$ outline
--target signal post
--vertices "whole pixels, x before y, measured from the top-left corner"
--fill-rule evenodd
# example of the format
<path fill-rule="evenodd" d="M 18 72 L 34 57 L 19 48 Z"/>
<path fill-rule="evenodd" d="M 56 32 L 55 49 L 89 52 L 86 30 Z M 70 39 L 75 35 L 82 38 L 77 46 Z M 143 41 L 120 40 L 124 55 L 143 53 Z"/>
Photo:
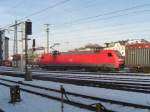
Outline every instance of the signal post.
<path fill-rule="evenodd" d="M 28 21 L 25 21 L 25 80 L 27 81 L 31 81 L 32 80 L 32 76 L 31 73 L 28 68 L 28 35 L 31 35 L 32 33 L 32 22 L 30 20 L 26 20 Z"/>

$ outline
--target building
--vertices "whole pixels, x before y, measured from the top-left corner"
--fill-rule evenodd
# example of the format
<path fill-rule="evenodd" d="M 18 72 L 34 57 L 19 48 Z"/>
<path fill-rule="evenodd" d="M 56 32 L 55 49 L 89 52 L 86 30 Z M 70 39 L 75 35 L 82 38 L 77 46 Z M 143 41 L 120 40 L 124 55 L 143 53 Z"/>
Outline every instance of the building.
<path fill-rule="evenodd" d="M 141 43 L 148 43 L 150 42 L 144 39 L 131 39 L 133 40 L 128 40 L 128 44 L 132 44 Z"/>
<path fill-rule="evenodd" d="M 118 41 L 116 42 L 106 43 L 105 42 L 106 46 L 107 47 L 103 48 L 108 50 L 109 49 L 113 50 L 117 50 L 123 55 L 121 56 L 125 56 L 125 46 L 127 43 L 127 41 Z"/>
<path fill-rule="evenodd" d="M 143 43 L 149 43 L 147 40 L 143 39 L 134 39 L 130 40 L 125 40 L 108 43 L 105 43 L 106 47 L 104 49 L 118 50 L 122 55 L 123 56 L 125 56 L 125 46 L 128 44 Z"/>

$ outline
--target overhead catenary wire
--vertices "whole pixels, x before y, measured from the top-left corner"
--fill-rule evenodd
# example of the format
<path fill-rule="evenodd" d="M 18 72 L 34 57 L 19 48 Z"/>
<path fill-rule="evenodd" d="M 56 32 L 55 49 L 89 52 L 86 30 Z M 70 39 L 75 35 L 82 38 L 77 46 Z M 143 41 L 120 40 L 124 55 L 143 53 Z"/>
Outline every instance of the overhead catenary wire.
<path fill-rule="evenodd" d="M 85 21 L 85 22 L 89 20 L 90 21 L 92 19 L 89 19 Z M 98 18 L 97 16 L 96 19 Z M 96 18 L 92 18 L 94 19 Z M 93 20 L 95 21 L 97 20 Z M 146 4 L 146 6 L 147 6 L 147 5 Z M 33 16 L 34 16 L 34 15 L 33 14 Z M 101 16 L 100 15 L 100 17 L 101 17 Z M 105 19 L 106 19 L 106 18 L 105 17 Z M 82 21 L 81 20 L 81 22 L 82 22 Z M 84 21 L 83 20 L 83 22 L 84 22 Z"/>
<path fill-rule="evenodd" d="M 106 18 L 102 18 L 99 20 L 103 20 L 112 19 L 114 17 L 118 17 L 127 15 L 131 14 L 135 14 L 141 12 L 139 13 L 145 12 L 149 12 L 150 10 L 141 10 L 139 11 L 135 11 L 130 13 L 118 15 Z M 69 31 L 65 33 L 60 33 L 56 32 L 52 33 L 56 36 L 57 35 L 63 36 L 61 35 L 66 35 L 66 33 L 69 33 L 70 35 L 71 31 Z M 77 33 L 74 31 L 72 31 L 72 33 Z M 81 29 L 76 30 L 79 31 L 81 31 Z M 116 25 L 115 24 L 115 26 L 116 26 Z M 114 26 L 113 25 L 113 27 L 114 27 Z M 96 29 L 97 29 L 97 28 L 96 27 Z"/>
<path fill-rule="evenodd" d="M 111 34 L 108 34 L 107 35 L 105 34 L 105 35 L 101 35 L 101 38 L 102 36 L 108 36 L 111 35 L 111 36 L 113 35 L 116 36 L 116 35 L 123 35 L 123 34 L 132 34 L 137 32 L 145 32 L 145 31 L 149 31 L 149 29 L 146 30 L 144 29 L 144 30 L 140 30 L 139 28 L 138 30 L 134 30 L 134 31 L 133 30 L 128 33 L 128 31 L 125 32 L 119 32 L 119 33 L 111 33 Z M 83 38 L 83 36 L 81 36 L 80 35 L 78 36 L 76 35 L 76 36 L 75 35 L 71 35 L 69 37 L 72 37 L 73 36 L 74 38 L 81 38 L 82 37 Z M 55 32 L 53 32 L 53 37 L 55 37 L 56 38 L 57 37 L 58 40 L 58 37 L 64 37 L 60 35 L 60 36 L 57 36 L 55 35 Z M 90 37 L 87 35 L 87 37 L 84 38 Z M 95 37 L 95 35 L 93 35 L 92 37 L 94 36 Z M 114 30 L 117 30 L 118 28 Z M 122 26 L 121 24 L 120 26 Z M 37 34 L 39 34 L 39 32 Z M 66 36 L 67 38 L 68 36 Z M 114 28 L 114 25 L 113 28 Z M 120 29 L 120 27 L 119 28 Z M 101 32 L 101 30 L 100 31 Z M 69 33 L 69 34 L 71 34 Z M 107 27 L 106 27 L 107 28 Z M 105 32 L 106 33 L 106 32 Z M 66 35 L 67 35 L 67 34 Z M 65 35 L 64 36 L 65 36 Z"/>
<path fill-rule="evenodd" d="M 107 21 L 105 20 L 112 19 L 118 17 L 127 16 L 127 15 L 141 13 L 146 12 L 150 12 L 150 10 L 142 10 L 138 11 L 135 11 L 128 13 L 116 15 L 110 17 L 102 18 L 101 18 L 96 21 L 103 21 L 101 20 Z M 78 31 L 82 31 L 81 30 L 79 27 L 78 29 L 74 31 L 74 29 L 72 32 L 70 31 L 64 33 L 63 31 L 63 33 L 59 32 L 54 32 L 56 36 L 57 35 L 63 35 L 64 34 L 65 35 L 67 33 L 71 34 L 69 33 L 74 33 Z M 115 27 L 116 25 L 112 26 Z M 88 24 L 90 22 L 89 20 Z M 117 26 L 118 26 L 119 25 L 117 25 Z M 121 24 L 121 26 L 122 26 L 122 25 Z M 97 28 L 97 27 L 96 26 L 96 28 Z M 93 29 L 94 29 L 94 28 L 93 27 Z M 38 31 L 38 33 L 39 33 L 39 32 Z M 36 33 L 35 32 L 35 34 L 36 34 Z"/>
<path fill-rule="evenodd" d="M 72 26 L 77 25 L 81 24 L 79 25 L 88 23 L 92 22 L 96 22 L 101 20 L 105 20 L 103 21 L 110 19 L 118 17 L 121 17 L 127 15 L 134 14 L 138 13 L 149 12 L 150 10 L 139 10 L 141 11 L 136 11 L 128 13 L 123 14 L 119 14 L 110 16 L 110 15 L 107 17 L 104 16 L 101 18 L 96 17 L 98 18 L 86 19 L 83 21 L 84 20 L 80 21 L 75 21 L 77 22 L 74 21 L 66 23 L 64 23 L 57 25 L 56 23 L 55 27 L 58 28 L 63 26 L 64 28 L 64 25 L 68 25 L 69 27 Z"/>
<path fill-rule="evenodd" d="M 150 11 L 150 10 L 143 10 L 139 12 L 149 11 Z M 134 13 L 132 14 L 138 13 L 136 11 L 131 13 Z M 129 14 L 124 14 L 127 15 Z M 58 34 L 54 35 L 55 36 Z M 120 15 L 119 14 L 119 16 L 120 16 Z M 122 16 L 122 15 L 121 14 L 121 16 Z M 70 34 L 70 31 L 69 32 Z M 134 31 L 134 33 L 135 33 L 135 32 Z M 127 34 L 127 33 L 126 32 L 126 34 Z M 74 35 L 73 34 L 73 36 L 74 36 Z M 61 37 L 61 36 L 60 35 L 60 37 Z"/>
<path fill-rule="evenodd" d="M 61 24 L 62 25 L 75 23 L 88 20 L 93 19 L 100 17 L 106 16 L 118 13 L 132 10 L 144 7 L 149 6 L 150 6 L 150 3 L 146 4 L 138 5 L 131 7 L 122 9 L 109 12 L 104 13 L 102 14 L 98 14 L 94 16 L 91 16 L 77 19 L 70 22 L 66 22 Z"/>
<path fill-rule="evenodd" d="M 75 39 L 71 39 L 71 41 L 68 40 L 71 45 L 74 44 L 78 45 L 80 43 L 85 43 L 86 41 L 93 42 L 93 38 L 100 38 L 104 36 L 104 35 L 98 35 L 100 36 L 95 35 L 87 36 L 89 35 L 85 36 L 77 36 L 73 38 Z M 114 33 L 116 32 L 109 34 L 105 35 L 105 40 L 106 39 L 110 39 L 112 35 L 113 36 L 117 36 L 115 35 L 123 36 L 127 34 L 131 34 L 130 35 L 132 38 L 134 33 L 135 34 L 142 35 L 142 33 L 146 32 L 150 33 L 149 32 L 150 29 L 147 29 L 143 30 L 138 30 L 135 32 L 136 31 L 124 32 Z M 64 41 L 63 43 L 66 44 Z M 59 43 L 58 40 L 57 42 Z M 129 36 L 128 38 L 130 38 Z M 79 39 L 80 37 L 80 41 Z M 55 40 L 57 40 L 56 38 Z M 60 42 L 62 43 L 61 41 Z"/>
<path fill-rule="evenodd" d="M 62 9 L 65 13 L 72 14 L 72 12 L 76 12 L 80 11 L 78 7 L 76 10 L 66 9 Z M 92 5 L 90 4 L 94 2 L 97 0 L 92 0 L 88 2 L 86 0 L 87 3 L 84 4 L 87 6 L 83 7 L 85 6 L 80 6 L 84 9 L 88 8 Z M 48 18 L 49 14 L 48 16 L 43 17 L 45 18 Z M 41 19 L 41 18 L 37 20 L 36 21 L 42 20 Z M 74 15 L 74 14 L 73 13 L 73 15 Z"/>
<path fill-rule="evenodd" d="M 62 27 L 63 26 L 64 28 L 64 25 L 75 25 L 87 23 L 90 21 L 87 20 L 92 20 L 90 22 L 93 22 L 96 21 L 91 19 L 95 19 L 100 17 L 109 16 L 113 14 L 116 14 L 122 12 L 120 13 L 127 11 L 133 10 L 145 7 L 150 6 L 150 3 L 146 3 L 148 4 L 137 5 L 132 7 L 122 9 L 109 12 L 103 13 L 104 14 L 100 14 L 93 16 L 91 16 L 87 17 L 74 20 L 69 22 L 65 22 L 60 24 L 55 24 L 55 27 Z M 107 17 L 109 18 L 107 19 L 111 18 L 110 19 L 115 17 L 124 16 L 122 15 L 115 16 L 115 15 L 111 17 Z M 135 12 L 137 11 L 134 12 L 136 13 L 139 11 Z M 127 15 L 129 14 L 124 14 Z M 144 10 L 143 11 L 144 13 Z M 146 10 L 145 11 L 146 13 Z M 101 18 L 100 19 L 101 21 Z"/>
<path fill-rule="evenodd" d="M 66 3 L 72 0 L 64 0 L 59 2 L 58 2 L 55 4 L 48 7 L 44 8 L 40 10 L 30 14 L 24 17 L 19 19 L 19 20 L 23 20 L 27 18 L 32 17 L 46 11 L 46 10 L 54 8 L 58 6 Z"/>
<path fill-rule="evenodd" d="M 144 4 L 131 7 L 127 8 L 114 11 L 105 13 L 103 14 L 99 14 L 95 16 L 85 17 L 87 18 L 82 18 L 75 20 L 71 22 L 63 23 L 64 24 L 68 24 L 69 23 L 81 21 L 90 19 L 99 17 L 100 16 L 111 15 L 112 14 L 121 12 L 130 10 L 143 7 L 148 6 L 150 5 L 150 3 L 146 4 Z M 57 6 L 65 3 L 71 1 L 69 0 L 66 0 L 59 2 L 53 5 L 46 8 L 40 10 L 31 14 L 21 18 L 18 20 L 22 20 L 32 16 L 34 16 L 43 12 L 51 8 L 53 8 Z M 8 24 L 7 26 L 9 26 Z"/>
<path fill-rule="evenodd" d="M 150 10 L 142 10 L 140 11 L 136 11 L 129 13 L 121 14 L 108 17 L 96 19 L 97 20 L 92 20 L 87 22 L 79 23 L 80 25 L 83 24 L 89 23 L 94 21 L 95 22 L 99 21 L 104 21 L 115 18 L 125 16 L 127 16 L 131 14 L 135 14 L 139 13 L 148 12 L 149 14 Z M 64 33 L 58 32 L 54 32 L 57 34 L 66 34 L 63 32 Z M 75 31 L 79 31 L 82 29 L 79 28 Z M 65 33 L 72 33 L 69 31 L 67 32 Z M 77 25 L 76 23 L 75 25 Z M 75 32 L 74 30 L 73 32 Z M 105 22 L 103 22 L 103 23 L 104 23 Z"/>
<path fill-rule="evenodd" d="M 14 9 L 21 5 L 24 1 L 25 0 L 21 0 L 18 2 L 12 4 L 16 4 L 14 5 L 10 8 L 9 8 L 7 12 L 9 11 L 13 11 L 11 10 Z"/>
<path fill-rule="evenodd" d="M 100 21 L 100 20 L 107 20 L 107 19 L 112 19 L 112 18 L 121 17 L 121 16 L 130 15 L 130 14 L 143 13 L 143 12 L 149 12 L 150 10 L 139 10 L 139 11 L 133 11 L 133 12 L 125 13 L 125 14 L 112 15 L 114 16 L 106 17 L 106 18 L 98 18 L 98 17 L 96 17 L 97 20 L 91 20 L 91 21 Z M 124 11 L 131 10 L 131 9 L 141 8 L 145 6 L 149 6 L 150 4 L 138 5 L 138 6 L 135 6 L 130 8 L 122 9 L 122 10 L 119 10 L 119 12 L 124 12 Z M 83 23 L 89 23 L 89 21 L 87 22 L 86 21 L 83 21 Z M 117 13 L 115 11 L 112 12 Z M 109 12 L 107 14 L 111 14 Z M 81 23 L 79 23 L 80 25 Z M 70 31 L 68 33 L 70 33 Z M 62 26 L 64 27 L 63 25 Z M 79 29 L 79 30 L 81 30 Z M 118 13 L 118 12 L 117 12 Z M 101 16 L 100 17 L 101 17 Z M 93 18 L 94 19 L 94 18 Z M 97 18 L 98 18 L 98 19 Z M 57 35 L 57 34 L 56 35 Z"/>
<path fill-rule="evenodd" d="M 23 21 L 23 20 L 28 18 L 39 14 L 43 12 L 49 10 L 47 9 L 51 9 L 63 4 L 67 3 L 68 2 L 72 0 L 64 0 L 59 2 L 58 2 L 55 4 L 50 6 L 37 11 L 30 14 L 26 16 L 19 19 L 17 20 L 19 21 Z M 1 29 L 3 29 L 7 27 L 13 26 L 15 24 L 9 24 L 7 25 L 3 26 L 5 27 L 0 28 Z"/>
<path fill-rule="evenodd" d="M 84 4 L 87 6 L 81 6 L 82 9 L 86 9 L 91 7 L 92 6 L 96 6 L 92 3 L 96 3 L 97 0 L 90 0 L 92 1 L 87 1 L 89 2 L 85 1 L 88 2 Z M 78 8 L 74 10 L 73 10 L 68 9 L 70 10 L 65 12 L 69 13 L 76 12 L 80 11 L 80 8 Z M 64 9 L 64 11 L 65 11 L 65 10 Z"/>
<path fill-rule="evenodd" d="M 60 24 L 61 25 L 69 24 L 73 23 L 87 20 L 99 17 L 113 14 L 121 12 L 135 9 L 140 8 L 147 6 L 150 6 L 150 3 L 146 4 L 144 4 L 131 7 L 127 8 L 114 11 L 105 13 L 103 14 L 99 14 L 95 16 L 92 16 L 78 19 L 73 21 Z M 46 8 L 40 10 L 31 14 L 21 18 L 18 20 L 22 20 L 27 18 L 30 17 L 37 15 L 51 8 L 53 8 L 57 6 L 65 3 L 71 1 L 69 0 L 66 0 L 59 2 L 53 5 Z M 4 26 L 5 27 L 11 26 L 9 25 L 11 24 Z"/>

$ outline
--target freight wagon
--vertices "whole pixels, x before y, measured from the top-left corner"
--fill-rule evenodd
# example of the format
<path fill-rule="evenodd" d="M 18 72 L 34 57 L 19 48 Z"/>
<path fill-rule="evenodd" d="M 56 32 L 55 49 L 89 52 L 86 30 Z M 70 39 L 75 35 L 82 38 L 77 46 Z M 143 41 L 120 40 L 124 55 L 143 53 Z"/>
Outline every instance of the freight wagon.
<path fill-rule="evenodd" d="M 126 46 L 125 59 L 125 65 L 133 72 L 150 72 L 150 43 L 142 44 L 144 43 L 140 44 L 139 43 L 137 44 L 131 44 Z"/>
<path fill-rule="evenodd" d="M 52 52 L 54 53 L 43 54 L 43 55 L 40 59 L 39 63 L 40 67 L 50 69 L 56 69 L 56 70 L 60 69 L 64 70 L 69 69 L 83 69 L 87 71 L 96 71 L 103 70 L 101 71 L 115 70 L 119 70 L 124 64 L 124 59 L 118 51 L 114 50 L 99 50 L 101 51 L 93 52 L 76 52 L 60 53 L 56 51 Z"/>

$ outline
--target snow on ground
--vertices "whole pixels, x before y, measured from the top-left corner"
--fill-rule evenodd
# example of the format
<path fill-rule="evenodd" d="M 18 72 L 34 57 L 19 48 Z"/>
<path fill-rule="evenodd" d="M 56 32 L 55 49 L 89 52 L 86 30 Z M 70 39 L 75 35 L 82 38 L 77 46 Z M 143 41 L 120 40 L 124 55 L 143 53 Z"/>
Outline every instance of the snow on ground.
<path fill-rule="evenodd" d="M 115 100 L 126 102 L 134 103 L 137 104 L 148 105 L 149 107 L 150 103 L 150 94 L 139 93 L 133 92 L 129 92 L 125 91 L 115 90 L 100 88 L 91 87 L 83 86 L 79 86 L 70 84 L 66 84 L 53 82 L 47 81 L 34 80 L 32 81 L 25 81 L 25 83 L 28 83 L 41 86 L 46 87 L 57 89 L 60 89 L 60 85 L 63 85 L 66 90 L 66 91 L 73 92 L 81 94 L 103 98 Z M 113 109 L 116 108 L 115 110 L 119 108 L 120 112 L 127 112 L 131 112 L 131 110 L 136 112 L 148 112 L 148 110 L 136 110 L 135 108 L 129 109 L 128 110 L 128 111 L 124 108 L 123 107 L 123 111 L 121 106 L 119 107 L 117 107 L 113 106 Z M 18 81 L 24 81 L 24 79 L 23 78 L 19 78 L 7 76 L 0 76 L 1 77 L 7 79 Z M 108 104 L 103 104 L 108 107 L 110 106 Z"/>
<path fill-rule="evenodd" d="M 0 108 L 6 112 L 60 112 L 61 106 L 60 102 L 45 98 L 35 95 L 24 92 L 21 92 L 21 95 L 22 101 L 15 104 L 12 104 L 8 103 L 10 99 L 9 92 L 9 88 L 0 85 Z M 64 107 L 64 112 L 90 112 L 90 111 L 82 109 L 75 107 L 65 104 Z"/>

